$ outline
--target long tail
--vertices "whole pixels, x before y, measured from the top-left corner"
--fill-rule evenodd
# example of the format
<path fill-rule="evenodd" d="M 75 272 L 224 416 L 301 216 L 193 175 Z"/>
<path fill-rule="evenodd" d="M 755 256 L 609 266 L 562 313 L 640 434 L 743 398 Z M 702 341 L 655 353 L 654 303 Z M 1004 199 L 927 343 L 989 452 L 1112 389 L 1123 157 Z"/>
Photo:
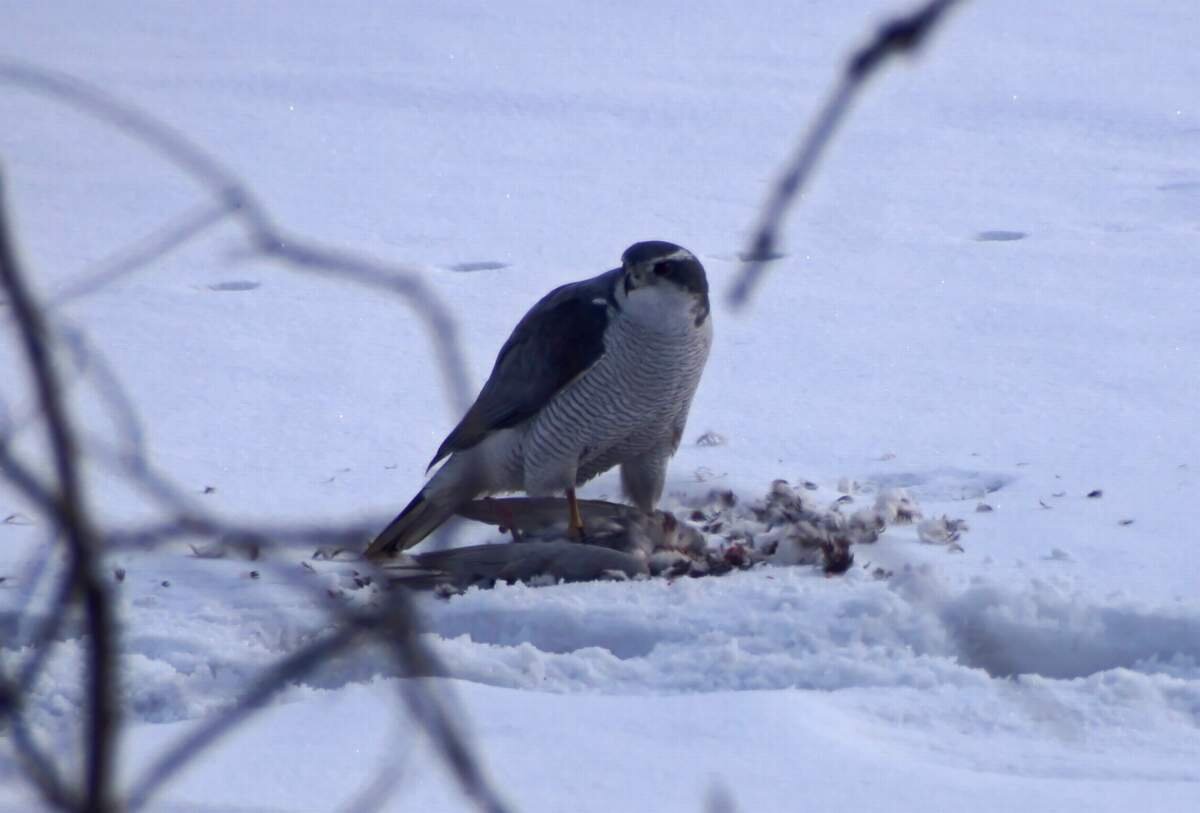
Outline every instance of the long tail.
<path fill-rule="evenodd" d="M 477 496 L 477 490 L 468 486 L 455 470 L 453 458 L 438 472 L 391 523 L 378 535 L 365 551 L 366 559 L 381 559 L 390 557 L 419 543 L 453 515 L 463 505 Z"/>

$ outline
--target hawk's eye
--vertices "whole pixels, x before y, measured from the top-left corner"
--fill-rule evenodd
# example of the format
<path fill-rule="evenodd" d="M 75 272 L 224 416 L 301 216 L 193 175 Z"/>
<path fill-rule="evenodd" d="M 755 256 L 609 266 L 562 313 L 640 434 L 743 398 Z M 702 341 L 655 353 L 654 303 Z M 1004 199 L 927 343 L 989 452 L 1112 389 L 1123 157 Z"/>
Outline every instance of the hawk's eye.
<path fill-rule="evenodd" d="M 672 263 L 669 261 L 665 261 L 655 264 L 655 273 L 661 276 L 669 273 L 672 267 Z"/>

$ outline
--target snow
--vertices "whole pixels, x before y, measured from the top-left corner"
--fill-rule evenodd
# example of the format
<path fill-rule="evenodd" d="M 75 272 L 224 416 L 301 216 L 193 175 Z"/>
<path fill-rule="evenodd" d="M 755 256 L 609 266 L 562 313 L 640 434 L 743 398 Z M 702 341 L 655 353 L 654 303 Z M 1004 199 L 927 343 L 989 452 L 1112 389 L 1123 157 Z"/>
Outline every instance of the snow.
<path fill-rule="evenodd" d="M 898 62 L 868 88 L 788 223 L 783 248 L 747 310 L 732 313 L 724 298 L 770 182 L 836 73 L 840 58 L 893 3 L 505 3 L 207 3 L 202 6 L 0 2 L 0 54 L 72 72 L 174 124 L 242 176 L 285 227 L 319 241 L 414 266 L 456 314 L 472 381 L 481 383 L 515 319 L 550 287 L 612 267 L 630 242 L 661 237 L 689 247 L 706 265 L 714 292 L 715 345 L 667 486 L 674 505 L 725 488 L 753 501 L 777 478 L 815 483 L 824 504 L 847 492 L 859 509 L 888 489 L 906 489 L 929 519 L 967 520 L 958 549 L 921 542 L 917 525 L 891 526 L 842 577 L 808 567 L 763 567 L 718 578 L 503 587 L 419 603 L 490 777 L 518 810 L 698 809 L 723 794 L 739 809 L 1193 810 L 1200 806 L 1200 573 L 1193 509 L 1200 486 L 1196 415 L 1200 117 L 1195 3 L 971 3 L 955 13 L 916 60 Z M 244 258 L 241 231 L 226 223 L 149 268 L 55 308 L 109 361 L 139 409 L 150 459 L 204 505 L 245 521 L 383 524 L 421 485 L 425 462 L 457 418 L 421 324 L 398 298 Z M 354 563 L 310 561 L 301 549 L 260 560 L 198 558 L 184 547 L 116 551 L 127 722 L 121 772 L 129 780 L 166 744 L 238 696 L 258 670 L 328 629 L 324 590 L 343 588 Z M 383 768 L 397 775 L 388 809 L 468 807 L 398 710 L 396 671 L 381 654 L 367 653 L 330 662 L 192 765 L 155 810 L 303 810 L 335 808 Z M 23 253 L 41 295 L 52 300 L 114 251 L 196 205 L 202 192 L 128 139 L 7 85 L 0 93 L 0 170 Z M 0 654 L 7 669 L 21 657 L 49 584 L 31 579 L 48 533 L 34 506 L 0 486 L 0 523 Z M 38 734 L 69 754 L 81 704 L 78 637 L 57 644 L 29 706 Z M 125 525 L 154 514 L 150 505 L 99 465 L 87 477 L 93 505 L 106 522 Z M 15 341 L 0 341 L 0 426 L 30 414 Z M 72 371 L 72 403 L 95 437 L 119 442 L 90 376 Z M 27 789 L 0 733 L 0 810 L 29 810 Z M 46 457 L 27 429 L 15 445 L 29 460 Z M 617 478 L 606 474 L 585 495 L 616 497 Z M 458 527 L 457 543 L 487 541 L 487 531 Z"/>

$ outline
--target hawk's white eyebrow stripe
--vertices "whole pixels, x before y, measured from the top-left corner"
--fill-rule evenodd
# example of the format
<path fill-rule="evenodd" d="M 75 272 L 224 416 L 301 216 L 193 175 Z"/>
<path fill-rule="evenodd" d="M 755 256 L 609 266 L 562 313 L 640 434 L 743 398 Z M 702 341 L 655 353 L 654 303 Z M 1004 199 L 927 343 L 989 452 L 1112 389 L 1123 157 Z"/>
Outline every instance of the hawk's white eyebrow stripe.
<path fill-rule="evenodd" d="M 681 249 L 668 255 L 666 255 L 658 259 L 659 262 L 667 260 L 691 260 L 695 259 L 694 255 L 685 249 Z"/>
<path fill-rule="evenodd" d="M 598 297 L 591 300 L 593 304 L 600 305 L 607 304 L 607 299 L 602 297 Z"/>

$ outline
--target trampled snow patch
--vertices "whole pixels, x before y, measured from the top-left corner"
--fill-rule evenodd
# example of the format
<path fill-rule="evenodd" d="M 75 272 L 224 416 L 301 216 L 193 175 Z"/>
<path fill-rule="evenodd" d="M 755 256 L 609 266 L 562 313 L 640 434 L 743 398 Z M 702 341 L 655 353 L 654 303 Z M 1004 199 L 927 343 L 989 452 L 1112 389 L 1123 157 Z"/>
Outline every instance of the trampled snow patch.
<path fill-rule="evenodd" d="M 718 577 L 548 586 L 503 585 L 444 598 L 426 595 L 420 601 L 430 640 L 452 677 L 503 687 L 560 693 L 669 694 L 796 688 L 825 691 L 954 687 L 1004 693 L 1009 678 L 1034 679 L 1064 695 L 1084 697 L 1098 686 L 1137 686 L 1138 691 L 1109 693 L 1105 704 L 1149 712 L 1155 703 L 1172 709 L 1193 725 L 1200 725 L 1200 605 L 1189 601 L 1158 606 L 1134 600 L 1104 600 L 1045 579 L 1001 582 L 980 576 L 963 583 L 940 574 L 929 565 L 905 565 L 883 575 L 877 564 L 917 544 L 888 534 L 873 546 L 859 549 L 864 563 L 839 577 L 825 577 L 817 568 L 764 565 Z M 159 567 L 209 573 L 193 587 L 180 575 L 167 587 L 133 573 L 120 587 L 125 618 L 123 684 L 133 721 L 161 722 L 199 717 L 222 706 L 264 665 L 328 630 L 319 605 L 268 566 L 260 580 L 246 579 L 246 563 L 162 555 Z M 75 638 L 60 644 L 50 661 L 50 679 L 34 694 L 34 718 L 51 731 L 78 718 L 82 694 L 77 680 L 81 643 Z M 366 654 L 328 664 L 307 685 L 327 689 L 395 672 L 388 658 Z M 314 562 L 310 579 L 336 585 L 350 564 Z M 201 598 L 220 583 L 228 584 L 229 600 L 215 603 Z M 192 604 L 193 610 L 182 616 L 172 608 Z"/>
<path fill-rule="evenodd" d="M 706 691 L 797 687 L 829 690 L 847 687 L 970 684 L 1021 674 L 1068 680 L 1117 669 L 1200 680 L 1200 608 L 1194 604 L 1160 608 L 1095 602 L 1040 581 L 1017 590 L 983 581 L 955 590 L 924 569 L 909 569 L 883 582 L 855 569 L 842 584 L 807 571 L 766 567 L 722 578 L 639 584 L 598 584 L 559 588 L 498 587 L 495 591 L 471 591 L 427 610 L 433 631 L 448 640 L 440 646 L 453 675 L 503 686 L 565 691 Z"/>

